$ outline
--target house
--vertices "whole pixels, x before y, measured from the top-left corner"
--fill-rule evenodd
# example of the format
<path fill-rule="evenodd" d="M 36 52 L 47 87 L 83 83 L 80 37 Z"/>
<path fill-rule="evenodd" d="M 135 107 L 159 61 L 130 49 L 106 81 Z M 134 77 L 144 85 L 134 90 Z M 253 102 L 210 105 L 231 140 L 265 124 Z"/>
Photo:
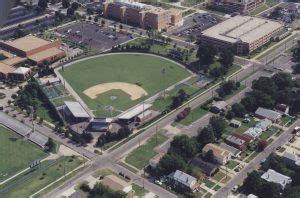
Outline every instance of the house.
<path fill-rule="evenodd" d="M 218 170 L 218 166 L 217 166 L 214 164 L 207 162 L 203 160 L 199 157 L 195 157 L 192 161 L 192 164 L 200 168 L 205 175 L 208 176 L 213 176 Z"/>
<path fill-rule="evenodd" d="M 239 121 L 234 119 L 232 119 L 229 125 L 232 127 L 237 128 L 238 128 L 243 124 Z"/>
<path fill-rule="evenodd" d="M 265 119 L 261 120 L 261 121 L 257 123 L 255 127 L 258 128 L 262 129 L 262 131 L 265 131 L 270 128 L 271 125 L 272 127 L 272 121 L 268 119 Z"/>
<path fill-rule="evenodd" d="M 150 167 L 154 168 L 158 168 L 157 167 L 159 163 L 159 162 L 165 154 L 165 152 L 161 152 L 163 153 L 160 153 L 155 156 L 151 159 L 150 158 L 149 163 Z"/>
<path fill-rule="evenodd" d="M 247 147 L 248 143 L 244 140 L 240 138 L 233 135 L 229 135 L 226 139 L 225 142 L 229 145 L 234 147 L 242 151 L 244 151 Z"/>
<path fill-rule="evenodd" d="M 255 111 L 255 115 L 259 118 L 264 119 L 266 118 L 272 121 L 272 122 L 276 122 L 279 121 L 279 120 L 282 116 L 282 114 L 278 112 L 268 109 L 267 109 L 260 107 Z"/>
<path fill-rule="evenodd" d="M 31 74 L 31 69 L 29 68 L 24 67 L 20 67 L 18 68 L 11 73 L 9 74 L 9 78 L 13 80 L 22 81 L 23 81 L 29 78 Z"/>
<path fill-rule="evenodd" d="M 232 155 L 237 157 L 240 152 L 241 151 L 225 143 L 220 143 L 220 147 L 226 150 L 231 153 L 232 153 Z"/>
<path fill-rule="evenodd" d="M 285 152 L 282 157 L 287 165 L 288 166 L 291 168 L 299 170 L 300 168 L 300 159 L 298 155 L 293 153 Z"/>
<path fill-rule="evenodd" d="M 212 150 L 213 151 L 216 163 L 218 163 L 224 165 L 229 161 L 232 155 L 232 153 L 228 151 L 217 145 L 210 143 L 206 145 L 205 146 L 202 150 L 202 154 L 204 155 L 210 150 Z"/>
<path fill-rule="evenodd" d="M 260 128 L 254 127 L 249 128 L 247 131 L 246 131 L 243 133 L 249 135 L 250 136 L 254 139 L 256 139 L 261 135 L 263 130 Z"/>
<path fill-rule="evenodd" d="M 128 183 L 114 175 L 107 175 L 109 176 L 105 176 L 101 181 L 101 184 L 110 188 L 117 191 L 121 191 L 125 193 L 130 193 L 128 192 L 132 191 L 132 185 Z"/>
<path fill-rule="evenodd" d="M 218 112 L 225 111 L 227 109 L 228 105 L 225 101 L 213 101 L 212 105 L 210 110 L 215 113 L 220 113 Z"/>
<path fill-rule="evenodd" d="M 231 135 L 235 135 L 234 136 L 239 138 L 243 140 L 248 143 L 248 144 L 252 142 L 253 140 L 252 136 L 245 134 L 234 133 Z"/>
<path fill-rule="evenodd" d="M 277 104 L 275 108 L 275 110 L 279 112 L 280 113 L 285 114 L 283 115 L 288 115 L 289 113 L 289 106 L 285 104 Z"/>
<path fill-rule="evenodd" d="M 292 179 L 291 178 L 287 176 L 277 172 L 271 169 L 270 169 L 262 175 L 261 178 L 269 182 L 271 182 L 279 184 L 283 187 L 281 188 L 284 189 L 286 185 L 292 182 Z"/>
<path fill-rule="evenodd" d="M 181 171 L 179 170 L 174 171 L 176 172 L 171 173 L 168 177 L 173 185 L 181 187 L 185 189 L 192 190 L 190 191 L 195 191 L 198 186 L 197 184 L 197 180 L 196 178 Z"/>

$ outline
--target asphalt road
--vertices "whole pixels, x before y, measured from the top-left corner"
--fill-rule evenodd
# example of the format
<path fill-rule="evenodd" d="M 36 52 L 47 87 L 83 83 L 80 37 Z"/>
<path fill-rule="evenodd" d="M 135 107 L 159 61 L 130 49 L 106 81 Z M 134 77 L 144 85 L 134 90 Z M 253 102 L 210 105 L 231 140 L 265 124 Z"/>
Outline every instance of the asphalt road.
<path fill-rule="evenodd" d="M 218 191 L 214 196 L 216 198 L 223 198 L 228 196 L 234 186 L 241 184 L 247 177 L 248 173 L 250 173 L 258 168 L 261 162 L 268 157 L 271 153 L 275 151 L 278 146 L 281 146 L 288 142 L 292 137 L 293 135 L 292 133 L 294 128 L 300 124 L 300 120 L 297 120 L 294 124 L 289 127 L 289 129 L 284 132 L 272 143 L 262 152 L 255 157 L 252 161 L 239 172 L 237 174 L 233 179 L 229 181 L 229 183 Z"/>

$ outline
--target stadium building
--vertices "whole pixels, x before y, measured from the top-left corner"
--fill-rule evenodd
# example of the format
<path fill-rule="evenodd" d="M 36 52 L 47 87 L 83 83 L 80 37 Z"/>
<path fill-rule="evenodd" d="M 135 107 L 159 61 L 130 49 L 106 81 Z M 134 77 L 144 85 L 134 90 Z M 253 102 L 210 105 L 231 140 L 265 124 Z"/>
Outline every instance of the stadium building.
<path fill-rule="evenodd" d="M 235 53 L 241 55 L 247 55 L 271 41 L 281 33 L 284 27 L 281 23 L 273 21 L 255 17 L 245 16 L 235 16 L 206 30 L 201 33 L 200 38 L 200 42 L 208 44 L 213 45 L 220 50 L 231 49 Z"/>
<path fill-rule="evenodd" d="M 213 9 L 229 13 L 237 12 L 242 13 L 248 13 L 252 11 L 263 4 L 264 2 L 265 4 L 265 0 L 211 0 L 208 2 L 208 6 Z"/>
<path fill-rule="evenodd" d="M 62 43 L 60 40 L 54 41 L 47 41 L 34 36 L 29 35 L 15 40 L 9 41 L 0 41 L 0 78 L 4 79 L 24 80 L 30 76 L 31 72 L 29 68 L 22 66 L 35 65 L 41 65 L 46 62 L 51 63 L 65 56 L 65 52 L 59 48 Z"/>
<path fill-rule="evenodd" d="M 183 20 L 181 11 L 176 9 L 165 10 L 165 9 L 137 2 L 133 2 L 126 0 L 120 0 L 113 2 L 108 2 L 104 3 L 103 13 L 105 17 L 117 20 L 123 23 L 138 26 L 142 28 L 149 28 L 157 30 L 161 30 L 166 28 L 170 26 L 174 26 L 181 25 Z"/>

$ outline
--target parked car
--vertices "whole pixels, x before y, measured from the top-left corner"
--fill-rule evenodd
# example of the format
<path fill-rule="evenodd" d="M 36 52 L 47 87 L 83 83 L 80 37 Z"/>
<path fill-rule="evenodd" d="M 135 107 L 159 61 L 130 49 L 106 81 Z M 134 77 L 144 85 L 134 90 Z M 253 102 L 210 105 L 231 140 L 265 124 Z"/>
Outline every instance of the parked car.
<path fill-rule="evenodd" d="M 158 185 L 162 185 L 162 182 L 159 180 L 155 180 L 154 183 Z"/>
<path fill-rule="evenodd" d="M 123 177 L 124 177 L 124 174 L 121 172 L 119 172 L 119 175 Z"/>
<path fill-rule="evenodd" d="M 131 180 L 130 176 L 125 176 L 126 179 L 130 181 Z"/>

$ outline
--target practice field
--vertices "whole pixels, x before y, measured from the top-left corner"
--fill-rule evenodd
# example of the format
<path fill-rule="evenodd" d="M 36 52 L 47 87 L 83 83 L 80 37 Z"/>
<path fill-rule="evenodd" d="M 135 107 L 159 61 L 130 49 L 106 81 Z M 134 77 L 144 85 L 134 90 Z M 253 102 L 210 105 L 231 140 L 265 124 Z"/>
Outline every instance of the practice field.
<path fill-rule="evenodd" d="M 13 132 L 1 126 L 0 127 L 0 181 L 2 181 L 25 169 L 29 167 L 30 164 L 36 160 L 44 158 L 47 154 L 41 150 L 37 147 L 31 143 L 17 135 Z"/>
<path fill-rule="evenodd" d="M 171 61 L 156 56 L 137 54 L 114 54 L 91 59 L 76 63 L 61 70 L 60 72 L 66 80 L 94 113 L 97 116 L 110 116 L 111 114 L 116 115 L 124 111 L 146 99 L 186 78 L 191 75 L 186 69 Z"/>

